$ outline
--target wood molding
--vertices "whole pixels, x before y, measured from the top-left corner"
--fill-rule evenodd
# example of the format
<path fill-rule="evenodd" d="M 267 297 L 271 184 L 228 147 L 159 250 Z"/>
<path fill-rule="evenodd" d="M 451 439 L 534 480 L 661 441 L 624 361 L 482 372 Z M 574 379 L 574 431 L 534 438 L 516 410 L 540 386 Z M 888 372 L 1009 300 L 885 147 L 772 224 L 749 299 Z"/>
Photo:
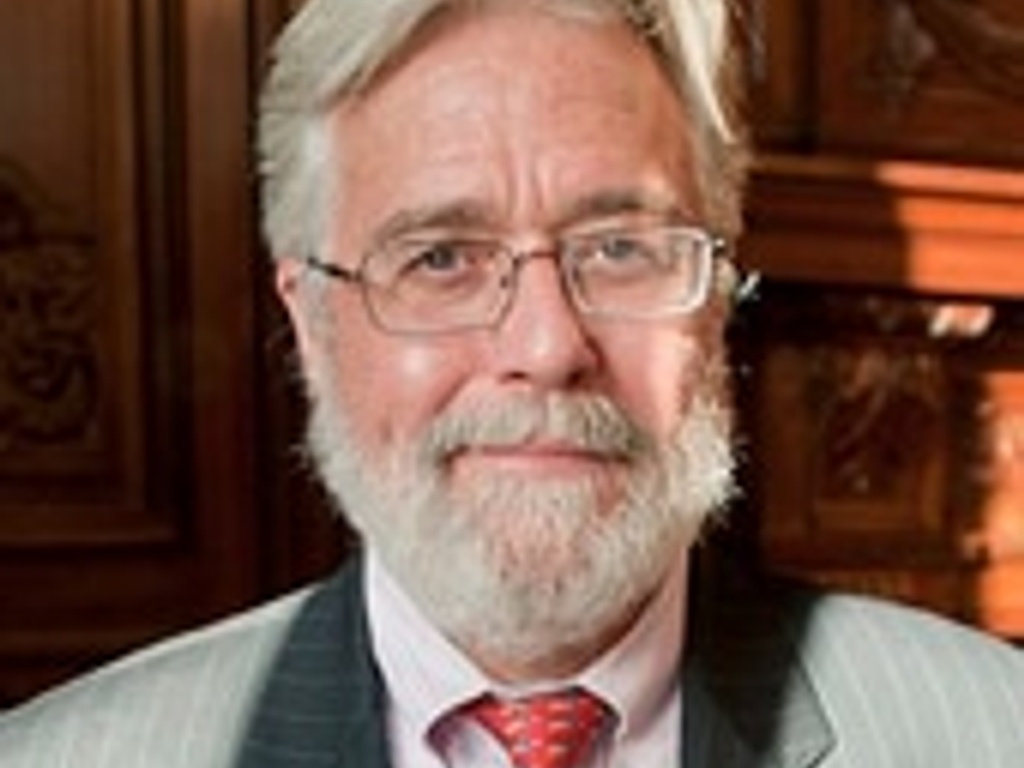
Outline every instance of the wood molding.
<path fill-rule="evenodd" d="M 1024 289 L 1024 174 L 986 169 L 836 158 L 768 156 L 761 157 L 752 182 L 748 234 L 742 249 L 748 264 L 768 276 L 791 280 L 835 282 L 841 284 L 900 287 L 928 293 L 973 294 L 1019 298 Z"/>

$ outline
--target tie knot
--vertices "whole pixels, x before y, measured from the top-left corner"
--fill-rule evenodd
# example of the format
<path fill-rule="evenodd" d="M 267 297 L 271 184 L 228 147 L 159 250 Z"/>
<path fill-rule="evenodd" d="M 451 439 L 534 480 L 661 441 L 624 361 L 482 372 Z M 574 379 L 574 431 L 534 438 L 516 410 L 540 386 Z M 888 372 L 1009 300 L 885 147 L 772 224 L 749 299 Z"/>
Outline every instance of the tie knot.
<path fill-rule="evenodd" d="M 579 762 L 592 746 L 609 715 L 608 707 L 599 699 L 579 687 L 566 690 L 509 700 L 501 700 L 493 696 L 486 696 L 470 705 L 467 710 L 469 715 L 491 732 L 507 751 L 515 768 L 571 768 Z"/>

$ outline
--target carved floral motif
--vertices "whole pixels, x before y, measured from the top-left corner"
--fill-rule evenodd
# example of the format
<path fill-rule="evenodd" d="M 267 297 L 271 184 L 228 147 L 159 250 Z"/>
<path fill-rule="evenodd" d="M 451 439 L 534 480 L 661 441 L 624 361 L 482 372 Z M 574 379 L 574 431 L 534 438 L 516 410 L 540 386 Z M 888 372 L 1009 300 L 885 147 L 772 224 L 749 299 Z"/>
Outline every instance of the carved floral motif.
<path fill-rule="evenodd" d="M 998 17 L 974 0 L 885 0 L 884 24 L 869 56 L 868 71 L 870 80 L 879 88 L 890 107 L 895 108 L 907 102 L 918 88 L 930 65 L 941 55 L 953 60 L 961 70 L 985 89 L 1005 97 L 1024 101 L 1024 27 L 1016 27 Z"/>
<path fill-rule="evenodd" d="M 881 33 L 869 55 L 868 72 L 869 79 L 880 91 L 888 107 L 893 111 L 905 103 L 917 88 L 919 81 L 937 53 L 936 41 L 920 23 L 911 6 L 901 0 L 887 2 L 885 10 L 886 18 Z"/>
<path fill-rule="evenodd" d="M 834 347 L 819 351 L 811 368 L 809 411 L 820 416 L 812 454 L 817 457 L 816 484 L 823 498 L 898 498 L 901 490 L 920 482 L 917 473 L 922 466 L 921 451 L 935 444 L 941 419 L 943 370 L 935 355 L 923 350 L 907 351 L 880 346 Z"/>
<path fill-rule="evenodd" d="M 1007 20 L 999 18 L 975 0 L 907 0 L 921 23 L 935 39 L 943 51 L 958 62 L 962 69 L 987 89 L 1013 99 L 1024 99 L 1024 24 L 1013 25 Z"/>
<path fill-rule="evenodd" d="M 1024 304 L 1016 302 L 996 303 L 908 297 L 881 292 L 809 291 L 784 288 L 767 292 L 755 324 L 762 348 L 799 350 L 802 399 L 811 443 L 807 446 L 811 486 L 816 497 L 833 501 L 874 500 L 885 503 L 922 497 L 923 483 L 934 482 L 923 475 L 927 461 L 950 438 L 951 412 L 955 405 L 980 394 L 957 385 L 951 378 L 954 363 L 966 354 L 985 354 L 999 360 L 1024 354 Z M 995 467 L 997 457 L 1013 456 L 1018 468 L 1021 452 L 1020 419 L 1002 424 L 993 438 L 993 453 L 984 460 Z M 956 440 L 965 444 L 980 438 L 957 433 Z M 965 468 L 957 467 L 959 483 Z M 972 426 L 982 433 L 982 424 Z"/>
<path fill-rule="evenodd" d="M 95 277 L 91 260 L 93 250 L 87 237 L 55 224 L 38 195 L 16 172 L 0 167 L 0 451 L 9 451 L 20 446 L 62 443 L 80 437 L 94 420 L 97 404 L 97 364 L 93 331 L 95 324 Z"/>

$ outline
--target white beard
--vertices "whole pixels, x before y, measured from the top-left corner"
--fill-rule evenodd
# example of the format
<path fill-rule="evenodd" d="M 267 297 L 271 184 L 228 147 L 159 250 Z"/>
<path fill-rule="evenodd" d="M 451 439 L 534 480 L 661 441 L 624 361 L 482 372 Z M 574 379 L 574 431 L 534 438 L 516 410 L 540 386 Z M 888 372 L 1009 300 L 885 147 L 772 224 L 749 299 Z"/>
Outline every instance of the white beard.
<path fill-rule="evenodd" d="M 707 517 L 726 502 L 732 491 L 731 415 L 711 392 L 697 393 L 670 444 L 659 446 L 605 399 L 592 396 L 553 395 L 544 400 L 517 399 L 473 412 L 442 416 L 422 437 L 379 458 L 360 448 L 328 381 L 314 385 L 307 441 L 322 480 L 371 548 L 437 627 L 459 646 L 523 665 L 533 664 L 616 627 L 653 594 L 682 553 L 695 541 Z M 525 483 L 515 476 L 476 477 L 469 488 L 451 489 L 443 466 L 451 451 L 467 444 L 510 444 L 542 434 L 622 457 L 619 479 L 557 480 Z"/>

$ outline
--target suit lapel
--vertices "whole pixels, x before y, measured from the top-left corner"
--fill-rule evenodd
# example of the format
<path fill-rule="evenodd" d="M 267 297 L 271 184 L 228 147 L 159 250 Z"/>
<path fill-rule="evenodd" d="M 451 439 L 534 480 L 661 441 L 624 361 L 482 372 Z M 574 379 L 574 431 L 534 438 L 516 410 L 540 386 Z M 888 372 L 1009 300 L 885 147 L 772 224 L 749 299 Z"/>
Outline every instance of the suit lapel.
<path fill-rule="evenodd" d="M 808 593 L 780 584 L 764 585 L 719 568 L 697 575 L 682 682 L 684 699 L 683 764 L 688 768 L 806 768 L 818 762 L 832 747 L 835 740 L 797 652 L 814 599 Z"/>
<path fill-rule="evenodd" d="M 361 567 L 358 558 L 336 576 L 313 592 L 295 620 L 251 718 L 252 719 L 235 768 L 387 768 L 389 762 L 386 742 L 383 688 L 372 659 L 366 615 L 363 607 Z"/>

